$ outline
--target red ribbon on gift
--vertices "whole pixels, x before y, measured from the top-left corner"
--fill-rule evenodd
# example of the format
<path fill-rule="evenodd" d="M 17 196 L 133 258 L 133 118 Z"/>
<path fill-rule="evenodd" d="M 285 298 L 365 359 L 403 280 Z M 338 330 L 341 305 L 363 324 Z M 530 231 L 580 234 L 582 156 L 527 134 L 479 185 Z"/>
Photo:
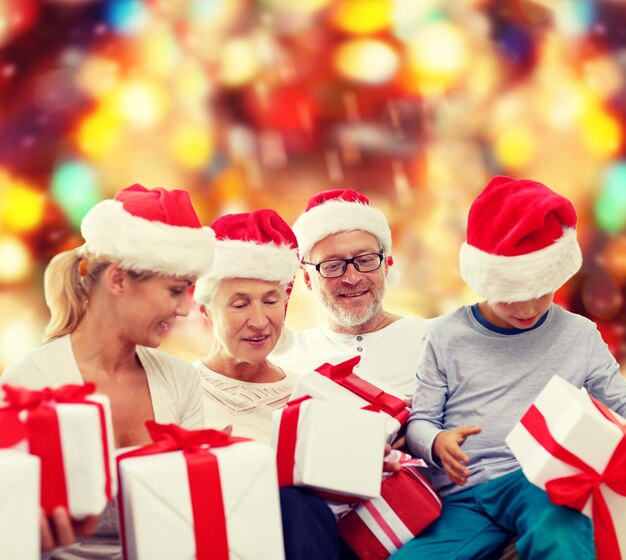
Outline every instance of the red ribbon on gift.
<path fill-rule="evenodd" d="M 8 447 L 16 444 L 23 439 L 28 439 L 30 453 L 39 457 L 41 461 L 41 504 L 46 514 L 50 514 L 55 507 L 62 506 L 68 510 L 68 498 L 59 424 L 55 404 L 88 404 L 97 408 L 102 428 L 101 433 L 105 474 L 105 494 L 108 502 L 112 497 L 112 478 L 110 468 L 109 444 L 103 404 L 86 398 L 95 391 L 95 385 L 91 383 L 80 384 L 69 384 L 54 388 L 45 388 L 38 390 L 32 390 L 7 384 L 3 386 L 7 406 L 0 409 L 0 424 L 3 428 L 2 433 L 9 426 L 8 433 L 3 433 L 0 437 L 0 447 Z M 19 418 L 22 411 L 27 411 L 25 423 Z"/>
<path fill-rule="evenodd" d="M 117 458 L 118 466 L 123 459 L 176 451 L 182 451 L 187 467 L 194 526 L 197 560 L 229 560 L 229 553 L 226 521 L 217 456 L 210 452 L 210 448 L 223 447 L 241 442 L 252 441 L 247 438 L 235 437 L 226 432 L 212 429 L 198 430 L 187 430 L 175 424 L 159 424 L 153 421 L 147 421 L 146 426 L 154 443 L 142 447 L 122 454 Z M 125 548 L 125 531 L 123 507 L 120 502 L 119 511 L 124 557 L 128 557 Z M 206 502 L 210 495 L 211 503 Z M 122 500 L 121 490 L 118 498 Z"/>
<path fill-rule="evenodd" d="M 592 401 L 606 419 L 618 427 L 624 435 L 613 453 L 603 473 L 599 473 L 585 462 L 562 446 L 554 439 L 541 412 L 533 404 L 521 420 L 522 425 L 526 428 L 538 443 L 557 459 L 579 470 L 577 474 L 552 480 L 546 483 L 546 491 L 553 504 L 568 506 L 581 511 L 590 498 L 592 498 L 592 515 L 597 556 L 598 560 L 618 560 L 622 558 L 619 548 L 616 531 L 610 512 L 600 488 L 602 484 L 621 495 L 626 497 L 626 427 L 617 421 L 605 405 L 592 398 Z"/>
<path fill-rule="evenodd" d="M 312 397 L 304 396 L 287 403 L 286 407 L 282 410 L 279 429 L 276 448 L 277 460 L 277 472 L 279 487 L 294 486 L 295 453 L 297 442 L 297 431 L 301 404 Z"/>
<path fill-rule="evenodd" d="M 318 367 L 315 371 L 326 377 L 364 399 L 371 404 L 362 408 L 378 412 L 383 412 L 393 417 L 402 425 L 408 420 L 410 412 L 403 400 L 382 390 L 353 373 L 353 369 L 360 362 L 360 356 L 356 356 L 350 359 L 336 365 L 325 363 Z"/>

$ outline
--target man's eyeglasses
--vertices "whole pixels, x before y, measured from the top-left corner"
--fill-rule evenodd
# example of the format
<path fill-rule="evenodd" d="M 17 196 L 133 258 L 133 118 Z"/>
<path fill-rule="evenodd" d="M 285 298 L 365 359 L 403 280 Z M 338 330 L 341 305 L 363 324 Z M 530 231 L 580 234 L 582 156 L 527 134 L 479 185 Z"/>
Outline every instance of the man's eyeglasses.
<path fill-rule="evenodd" d="M 356 270 L 363 273 L 368 272 L 372 272 L 380 268 L 384 257 L 383 253 L 367 253 L 348 259 L 334 259 L 323 261 L 317 264 L 305 262 L 303 264 L 309 266 L 313 266 L 323 278 L 336 278 L 341 276 L 346 272 L 348 264 L 353 264 Z"/>

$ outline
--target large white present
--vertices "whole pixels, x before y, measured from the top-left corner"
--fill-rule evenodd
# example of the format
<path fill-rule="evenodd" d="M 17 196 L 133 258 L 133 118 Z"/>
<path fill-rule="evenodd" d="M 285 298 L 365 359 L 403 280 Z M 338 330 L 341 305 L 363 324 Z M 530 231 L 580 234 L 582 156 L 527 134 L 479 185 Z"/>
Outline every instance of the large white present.
<path fill-rule="evenodd" d="M 407 421 L 410 412 L 402 396 L 396 393 L 382 382 L 362 379 L 352 371 L 360 360 L 360 355 L 335 365 L 327 363 L 321 365 L 315 370 L 300 377 L 291 395 L 291 400 L 296 400 L 305 396 L 321 399 L 347 406 L 365 409 L 383 413 L 386 420 L 386 431 L 389 442 L 393 439 Z"/>
<path fill-rule="evenodd" d="M 40 463 L 37 457 L 12 450 L 0 449 L 0 559 L 39 560 L 40 556 L 40 508 L 39 504 L 40 472 Z"/>
<path fill-rule="evenodd" d="M 272 444 L 276 448 L 279 482 L 281 486 L 304 486 L 328 493 L 367 499 L 380 496 L 382 469 L 384 456 L 386 420 L 384 416 L 373 412 L 343 406 L 322 400 L 305 397 L 296 401 L 292 401 L 283 409 L 274 412 L 272 422 Z"/>
<path fill-rule="evenodd" d="M 67 385 L 53 389 L 31 390 L 4 384 L 6 406 L 0 410 L 5 416 L 14 415 L 12 424 L 15 428 L 22 427 L 25 439 L 20 445 L 31 454 L 39 457 L 41 464 L 41 504 L 44 510 L 49 515 L 56 506 L 64 506 L 74 519 L 81 519 L 87 516 L 100 514 L 116 493 L 116 475 L 113 448 L 113 434 L 109 400 L 106 396 L 92 394 L 95 389 L 93 384 Z"/>
<path fill-rule="evenodd" d="M 124 555 L 127 560 L 153 560 L 159 558 L 207 560 L 282 560 L 284 556 L 280 507 L 274 452 L 270 446 L 242 438 L 236 438 L 216 430 L 187 431 L 175 425 L 160 425 L 149 421 L 148 426 L 155 443 L 118 456 L 120 484 L 120 516 Z"/>
<path fill-rule="evenodd" d="M 558 376 L 554 375 L 522 418 L 506 438 L 506 442 L 520 463 L 528 480 L 546 491 L 553 503 L 574 508 L 593 519 L 598 560 L 618 560 L 626 556 L 626 421 L 601 403 Z"/>

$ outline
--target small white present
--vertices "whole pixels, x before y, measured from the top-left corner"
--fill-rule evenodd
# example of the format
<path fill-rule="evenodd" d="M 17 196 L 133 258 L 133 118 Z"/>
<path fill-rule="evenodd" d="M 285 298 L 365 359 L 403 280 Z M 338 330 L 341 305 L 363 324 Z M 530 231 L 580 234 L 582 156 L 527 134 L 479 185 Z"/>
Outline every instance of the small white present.
<path fill-rule="evenodd" d="M 384 416 L 373 412 L 343 406 L 317 399 L 305 398 L 297 401 L 292 401 L 283 409 L 274 412 L 272 422 L 272 444 L 276 448 L 279 482 L 281 486 L 304 486 L 321 491 L 360 498 L 372 498 L 380 496 L 381 479 L 384 454 L 386 420 Z"/>
<path fill-rule="evenodd" d="M 39 560 L 40 556 L 40 508 L 39 504 L 40 472 L 40 463 L 38 458 L 28 454 L 6 449 L 0 449 L 0 559 Z"/>
<path fill-rule="evenodd" d="M 284 560 L 281 518 L 274 451 L 269 445 L 232 436 L 215 430 L 188 431 L 174 425 L 160 425 L 149 421 L 149 429 L 156 443 L 117 456 L 120 484 L 120 513 L 123 547 L 126 560 L 152 560 L 158 558 L 186 558 L 198 560 L 254 560 L 265 558 L 276 560 Z"/>

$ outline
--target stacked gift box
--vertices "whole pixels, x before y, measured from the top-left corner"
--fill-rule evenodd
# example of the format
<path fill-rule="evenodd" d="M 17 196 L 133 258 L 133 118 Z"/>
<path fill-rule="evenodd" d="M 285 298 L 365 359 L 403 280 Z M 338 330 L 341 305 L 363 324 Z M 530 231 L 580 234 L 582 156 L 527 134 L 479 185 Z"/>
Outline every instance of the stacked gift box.
<path fill-rule="evenodd" d="M 356 357 L 338 364 L 324 364 L 300 378 L 285 409 L 274 413 L 273 442 L 276 449 L 280 484 L 307 486 L 332 501 L 353 502 L 351 507 L 334 508 L 335 512 L 348 511 L 339 521 L 340 534 L 360 559 L 384 560 L 436 519 L 441 514 L 441 499 L 420 472 L 426 464 L 403 453 L 401 470 L 394 474 L 382 472 L 385 442 L 393 441 L 401 432 L 409 416 L 409 411 L 403 398 L 378 381 L 364 380 L 352 371 L 361 358 Z"/>

